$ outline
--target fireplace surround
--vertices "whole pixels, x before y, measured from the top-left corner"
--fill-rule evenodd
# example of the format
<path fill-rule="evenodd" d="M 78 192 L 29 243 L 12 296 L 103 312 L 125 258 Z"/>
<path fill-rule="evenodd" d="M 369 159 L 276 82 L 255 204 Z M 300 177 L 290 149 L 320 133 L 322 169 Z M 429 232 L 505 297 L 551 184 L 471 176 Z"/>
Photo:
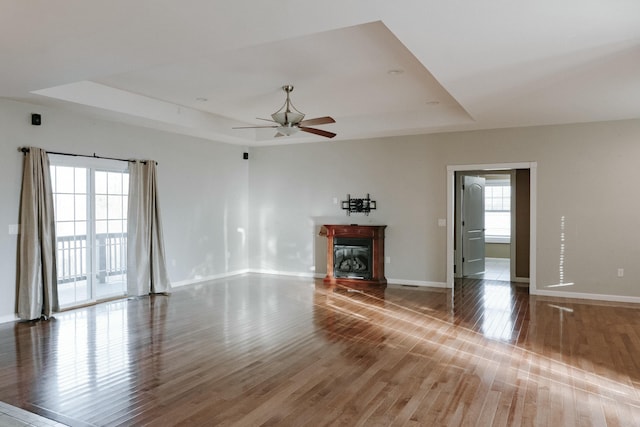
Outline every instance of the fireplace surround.
<path fill-rule="evenodd" d="M 387 282 L 384 273 L 384 234 L 386 226 L 382 225 L 371 226 L 355 225 L 323 225 L 320 234 L 327 237 L 327 274 L 323 282 L 329 286 L 342 285 L 356 289 L 385 289 Z"/>

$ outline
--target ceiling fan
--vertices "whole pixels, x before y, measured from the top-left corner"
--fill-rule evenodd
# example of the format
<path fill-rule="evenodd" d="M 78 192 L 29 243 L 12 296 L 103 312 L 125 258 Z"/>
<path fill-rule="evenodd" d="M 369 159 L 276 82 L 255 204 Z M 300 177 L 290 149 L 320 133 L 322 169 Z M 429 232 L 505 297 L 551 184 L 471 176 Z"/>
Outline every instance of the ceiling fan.
<path fill-rule="evenodd" d="M 281 88 L 286 92 L 286 100 L 283 106 L 277 111 L 271 115 L 272 119 L 266 119 L 258 118 L 258 119 L 275 123 L 274 125 L 264 126 L 257 126 L 235 127 L 232 129 L 265 128 L 273 128 L 277 130 L 275 137 L 289 136 L 294 134 L 300 130 L 306 132 L 329 138 L 336 137 L 335 133 L 311 127 L 312 126 L 335 123 L 334 119 L 328 116 L 305 120 L 304 119 L 305 114 L 297 110 L 293 105 L 290 99 L 290 94 L 294 88 L 292 85 L 286 85 Z"/>

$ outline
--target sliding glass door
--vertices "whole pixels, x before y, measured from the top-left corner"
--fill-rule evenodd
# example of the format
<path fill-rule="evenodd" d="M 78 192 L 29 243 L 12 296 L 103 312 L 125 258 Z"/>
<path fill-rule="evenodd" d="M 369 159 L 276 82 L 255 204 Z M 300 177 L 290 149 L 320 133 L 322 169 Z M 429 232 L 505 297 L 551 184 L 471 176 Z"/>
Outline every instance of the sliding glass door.
<path fill-rule="evenodd" d="M 128 175 L 126 162 L 118 162 L 79 158 L 72 158 L 51 155 L 51 172 L 56 226 L 57 242 L 56 246 L 59 300 L 61 307 L 70 307 L 108 298 L 126 295 L 126 258 L 127 230 Z"/>
<path fill-rule="evenodd" d="M 124 172 L 101 170 L 94 170 L 93 174 L 94 180 L 94 216 L 93 221 L 95 233 L 94 237 L 95 249 L 95 270 L 96 274 L 95 289 L 96 298 L 101 299 L 125 294 L 126 290 L 127 205 L 128 201 L 128 173 Z"/>

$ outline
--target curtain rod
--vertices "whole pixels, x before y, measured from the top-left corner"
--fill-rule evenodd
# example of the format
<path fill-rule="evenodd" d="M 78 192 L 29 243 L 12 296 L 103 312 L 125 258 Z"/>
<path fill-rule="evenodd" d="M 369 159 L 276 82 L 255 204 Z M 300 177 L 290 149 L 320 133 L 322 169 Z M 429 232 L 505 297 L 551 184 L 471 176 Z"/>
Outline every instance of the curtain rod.
<path fill-rule="evenodd" d="M 94 153 L 93 155 L 88 155 L 72 153 L 57 152 L 49 151 L 45 151 L 49 154 L 69 156 L 82 157 L 101 159 L 121 161 L 128 162 L 134 162 L 137 160 L 131 159 L 124 159 L 111 157 L 107 157 L 99 156 Z M 25 154 L 31 150 L 27 147 L 22 147 L 18 150 Z M 148 161 L 140 161 L 145 165 Z M 155 161 L 156 165 L 159 163 Z"/>

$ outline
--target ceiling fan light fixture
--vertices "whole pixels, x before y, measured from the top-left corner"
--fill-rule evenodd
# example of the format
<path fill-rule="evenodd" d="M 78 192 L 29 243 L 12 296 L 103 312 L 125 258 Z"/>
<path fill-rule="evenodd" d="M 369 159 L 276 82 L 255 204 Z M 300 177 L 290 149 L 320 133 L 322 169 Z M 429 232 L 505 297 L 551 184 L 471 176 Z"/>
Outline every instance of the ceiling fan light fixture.
<path fill-rule="evenodd" d="M 304 114 L 298 111 L 282 110 L 271 115 L 272 119 L 276 122 L 283 126 L 287 126 L 289 124 L 297 124 L 303 120 L 305 116 Z"/>
<path fill-rule="evenodd" d="M 280 126 L 276 128 L 277 132 L 285 136 L 290 136 L 298 132 L 299 128 L 290 124 L 286 125 Z"/>
<path fill-rule="evenodd" d="M 290 101 L 287 94 L 287 100 L 281 109 L 271 115 L 272 119 L 276 122 L 283 126 L 290 124 L 297 124 L 303 120 L 305 116 L 305 114 L 297 110 Z"/>
<path fill-rule="evenodd" d="M 296 111 L 291 112 L 287 113 L 287 119 L 288 123 L 297 124 L 303 120 L 305 116 L 305 114 L 301 113 L 296 110 Z"/>
<path fill-rule="evenodd" d="M 272 114 L 271 113 L 272 120 L 280 124 L 282 124 L 286 123 L 286 112 L 282 111 L 279 111 Z"/>

